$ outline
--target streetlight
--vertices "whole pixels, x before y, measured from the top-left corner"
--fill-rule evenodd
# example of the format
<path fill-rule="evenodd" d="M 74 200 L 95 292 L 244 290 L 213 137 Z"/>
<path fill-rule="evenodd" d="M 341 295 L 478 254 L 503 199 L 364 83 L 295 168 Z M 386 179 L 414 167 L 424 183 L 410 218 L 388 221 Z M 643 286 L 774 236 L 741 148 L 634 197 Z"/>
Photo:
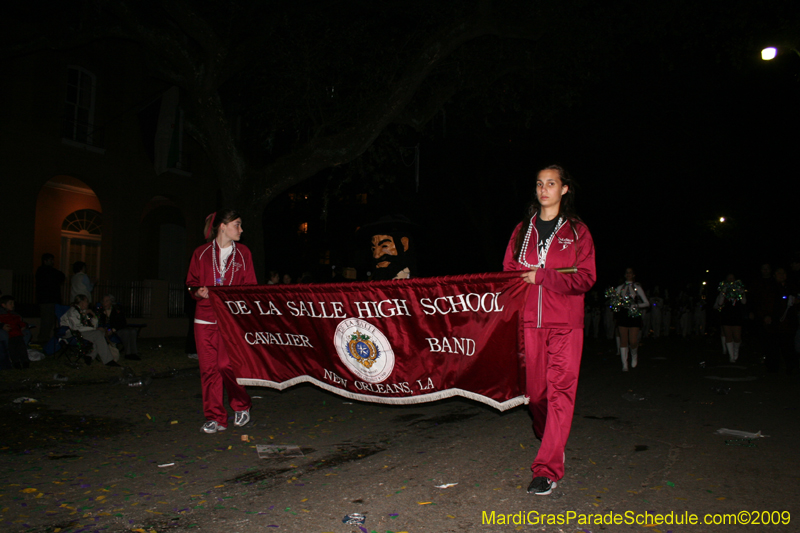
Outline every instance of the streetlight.
<path fill-rule="evenodd" d="M 720 217 L 719 220 L 720 223 L 724 223 L 725 221 L 725 217 Z"/>

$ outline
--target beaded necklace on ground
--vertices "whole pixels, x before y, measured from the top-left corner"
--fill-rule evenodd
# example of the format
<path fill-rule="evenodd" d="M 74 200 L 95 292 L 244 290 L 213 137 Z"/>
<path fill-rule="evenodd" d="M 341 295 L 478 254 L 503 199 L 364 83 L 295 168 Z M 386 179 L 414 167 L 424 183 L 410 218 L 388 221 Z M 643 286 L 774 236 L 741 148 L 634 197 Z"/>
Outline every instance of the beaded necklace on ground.
<path fill-rule="evenodd" d="M 219 267 L 217 257 L 217 252 L 216 248 L 219 247 L 215 238 L 212 242 L 212 264 L 214 279 L 214 286 L 220 285 L 224 285 L 224 281 L 225 275 L 233 261 L 236 252 L 235 241 L 231 241 L 231 246 L 233 247 L 228 258 L 222 268 Z M 229 287 L 232 283 L 233 275 L 231 274 L 228 283 Z"/>
<path fill-rule="evenodd" d="M 529 268 L 540 267 L 544 267 L 543 262 L 546 257 L 550 244 L 560 228 L 563 222 L 563 218 L 559 216 L 556 226 L 550 236 L 545 243 L 541 257 L 539 262 L 543 264 L 532 265 L 526 261 L 526 256 L 527 250 L 531 235 L 535 225 L 534 220 L 535 215 L 531 217 L 529 226 L 521 247 L 518 261 L 525 266 Z"/>

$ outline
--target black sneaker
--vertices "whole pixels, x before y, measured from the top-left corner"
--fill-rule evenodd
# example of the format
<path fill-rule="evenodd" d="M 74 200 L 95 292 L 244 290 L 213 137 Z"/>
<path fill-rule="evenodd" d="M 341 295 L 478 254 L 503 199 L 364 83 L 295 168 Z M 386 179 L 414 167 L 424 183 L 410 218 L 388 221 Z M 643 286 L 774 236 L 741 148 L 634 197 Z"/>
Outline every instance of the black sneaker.
<path fill-rule="evenodd" d="M 552 490 L 557 487 L 557 483 L 543 476 L 539 476 L 534 478 L 527 488 L 527 492 L 530 494 L 543 495 L 547 495 L 551 494 Z"/>

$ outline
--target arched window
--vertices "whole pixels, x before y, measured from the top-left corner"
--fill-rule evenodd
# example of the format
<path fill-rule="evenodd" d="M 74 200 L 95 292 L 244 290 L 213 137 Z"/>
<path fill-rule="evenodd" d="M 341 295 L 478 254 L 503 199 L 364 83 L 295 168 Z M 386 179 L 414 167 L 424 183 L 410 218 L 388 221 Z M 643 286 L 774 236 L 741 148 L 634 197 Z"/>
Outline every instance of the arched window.
<path fill-rule="evenodd" d="M 99 236 L 101 235 L 102 225 L 102 214 L 96 211 L 89 209 L 82 209 L 74 212 L 67 216 L 62 223 L 62 231 Z"/>
<path fill-rule="evenodd" d="M 98 279 L 100 270 L 102 219 L 101 213 L 91 209 L 82 209 L 69 214 L 63 221 L 61 230 L 62 244 L 62 267 L 66 272 L 71 272 L 71 267 L 77 260 L 87 263 L 89 277 Z"/>

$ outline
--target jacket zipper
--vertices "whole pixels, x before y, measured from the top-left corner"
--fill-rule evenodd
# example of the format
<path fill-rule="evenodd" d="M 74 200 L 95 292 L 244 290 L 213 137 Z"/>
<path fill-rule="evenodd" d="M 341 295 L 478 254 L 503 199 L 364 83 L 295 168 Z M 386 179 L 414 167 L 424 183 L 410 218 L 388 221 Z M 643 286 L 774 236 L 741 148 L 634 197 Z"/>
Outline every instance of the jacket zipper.
<path fill-rule="evenodd" d="M 542 313 L 543 289 L 540 283 L 539 288 L 538 301 L 537 328 L 542 328 Z M 567 222 L 564 220 L 554 229 L 552 239 L 557 239 L 557 234 L 561 228 Z M 548 245 L 543 261 L 541 262 L 543 268 L 546 264 L 547 254 L 549 251 L 549 246 Z M 538 231 L 534 225 L 534 231 L 536 232 L 537 242 L 537 260 L 538 258 Z"/>

